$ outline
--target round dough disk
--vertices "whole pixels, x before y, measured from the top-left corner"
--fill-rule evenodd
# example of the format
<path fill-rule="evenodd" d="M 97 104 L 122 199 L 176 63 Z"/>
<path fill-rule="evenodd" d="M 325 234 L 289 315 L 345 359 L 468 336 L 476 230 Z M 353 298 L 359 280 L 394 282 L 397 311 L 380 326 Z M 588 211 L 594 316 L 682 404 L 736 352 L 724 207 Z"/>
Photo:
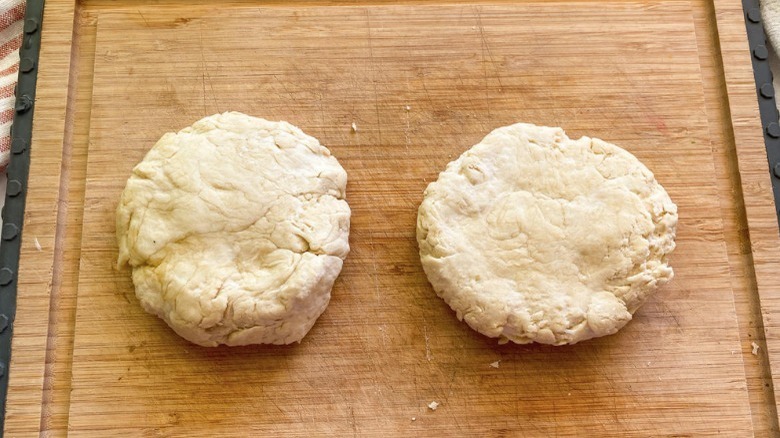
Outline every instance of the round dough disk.
<path fill-rule="evenodd" d="M 350 208 L 344 199 L 348 175 L 325 147 L 293 125 L 230 112 L 207 117 L 176 133 L 166 133 L 134 169 L 121 196 L 116 219 L 120 266 L 130 264 L 137 297 L 145 310 L 162 318 L 182 337 L 201 346 L 263 344 L 288 344 L 302 339 L 328 305 L 331 289 L 349 249 L 348 243 Z"/>
<path fill-rule="evenodd" d="M 569 139 L 562 129 L 521 124 L 498 128 L 448 166 L 426 190 L 418 213 L 417 234 L 422 265 L 436 293 L 471 327 L 484 335 L 521 344 L 533 342 L 556 345 L 569 344 L 617 332 L 657 287 L 674 277 L 667 258 L 673 250 L 678 209 L 652 174 L 636 157 L 619 147 L 594 138 Z"/>

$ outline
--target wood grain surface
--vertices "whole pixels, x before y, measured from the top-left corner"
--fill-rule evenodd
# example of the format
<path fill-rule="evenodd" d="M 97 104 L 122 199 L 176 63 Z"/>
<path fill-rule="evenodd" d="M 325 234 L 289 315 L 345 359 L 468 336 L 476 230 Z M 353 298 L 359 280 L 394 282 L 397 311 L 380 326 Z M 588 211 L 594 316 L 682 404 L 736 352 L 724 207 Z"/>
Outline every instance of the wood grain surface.
<path fill-rule="evenodd" d="M 756 99 L 756 91 L 752 68 L 743 61 L 749 56 L 749 50 L 744 40 L 735 28 L 722 30 L 720 37 L 725 76 L 729 98 L 729 107 L 734 133 L 742 192 L 749 236 L 749 256 L 755 279 L 760 301 L 758 308 L 762 317 L 763 334 L 766 338 L 766 346 L 769 351 L 769 368 L 776 389 L 780 384 L 780 274 L 780 236 L 777 219 L 780 206 L 774 206 L 766 153 L 756 146 L 763 143 L 763 136 L 757 107 L 741 104 Z M 721 0 L 719 20 L 730 20 L 743 15 L 742 8 Z M 779 399 L 775 397 L 776 406 Z"/>
<path fill-rule="evenodd" d="M 707 124 L 692 16 L 686 3 L 613 4 L 605 17 L 603 5 L 581 3 L 562 8 L 555 4 L 284 9 L 107 11 L 98 19 L 70 409 L 70 433 L 110 435 L 156 430 L 183 436 L 196 434 L 229 435 L 238 430 L 280 434 L 412 432 L 574 433 L 578 430 L 635 433 L 750 432 L 751 422 L 742 365 Z M 587 134 L 618 142 L 648 164 L 681 208 L 681 221 L 675 262 L 677 277 L 620 335 L 567 348 L 500 346 L 468 330 L 432 292 L 419 267 L 414 239 L 415 212 L 425 186 L 449 162 L 493 128 L 520 120 L 565 127 L 572 136 Z M 204 349 L 187 344 L 137 305 L 127 271 L 115 270 L 114 211 L 128 172 L 163 132 L 185 126 L 205 115 L 230 109 L 297 124 L 329 146 L 350 174 L 348 198 L 353 211 L 352 249 L 328 310 L 301 346 Z M 238 29 L 251 22 L 264 37 L 248 39 Z M 434 400 L 442 404 L 434 413 L 425 406 Z M 488 365 L 501 359 L 499 370 Z"/>
<path fill-rule="evenodd" d="M 55 252 L 55 237 L 64 230 L 64 222 L 58 230 L 58 212 L 63 198 L 60 192 L 63 166 L 63 146 L 66 142 L 66 116 L 68 103 L 71 53 L 71 41 L 74 3 L 54 1 L 46 4 L 47 29 L 42 34 L 40 61 L 47 67 L 38 73 L 34 117 L 33 145 L 31 149 L 30 177 L 27 189 L 27 201 L 24 219 L 23 236 L 18 279 L 18 296 L 13 338 L 5 427 L 8 436 L 29 436 L 38 432 L 41 426 L 47 358 L 49 349 L 56 345 L 58 339 L 49 335 L 51 328 L 49 314 L 51 301 L 57 297 L 55 280 L 60 274 L 54 270 L 55 260 L 62 257 Z M 35 238 L 40 242 L 41 252 L 34 246 Z"/>
<path fill-rule="evenodd" d="M 26 301 L 17 323 L 30 331 L 31 344 L 48 346 L 49 353 L 15 347 L 14 360 L 31 364 L 25 383 L 13 377 L 7 429 L 10 437 L 31 434 L 88 436 L 299 435 L 563 435 L 694 435 L 763 436 L 775 430 L 777 419 L 765 355 L 751 356 L 750 341 L 764 342 L 756 289 L 739 181 L 740 172 L 730 160 L 736 152 L 726 103 L 742 109 L 748 99 L 728 101 L 718 45 L 725 35 L 714 27 L 715 9 L 706 2 L 537 3 L 503 2 L 499 5 L 421 5 L 332 8 L 326 4 L 262 7 L 243 1 L 217 11 L 208 1 L 148 7 L 142 1 L 90 2 L 63 11 L 59 29 L 71 29 L 78 48 L 71 56 L 68 118 L 59 145 L 53 132 L 49 154 L 66 145 L 52 178 L 60 177 L 60 209 L 39 218 L 41 225 L 60 223 L 53 249 L 23 255 L 53 269 L 48 295 Z M 645 160 L 681 208 L 679 248 L 674 257 L 677 278 L 644 307 L 620 335 L 568 347 L 498 346 L 470 330 L 433 294 L 420 269 L 414 239 L 414 216 L 424 187 L 450 161 L 493 128 L 520 120 L 562 126 L 573 136 L 593 135 L 618 143 Z M 188 344 L 137 306 L 127 272 L 114 269 L 113 210 L 129 170 L 162 133 L 180 128 L 205 115 L 230 109 L 294 123 L 329 146 L 350 174 L 348 198 L 353 210 L 352 250 L 327 311 L 304 342 L 297 346 L 205 349 Z M 734 6 L 725 4 L 717 17 L 739 45 Z M 442 404 L 434 413 L 425 406 L 434 399 Z M 41 162 L 40 173 L 55 168 L 55 163 Z M 740 144 L 755 155 L 756 144 Z M 739 63 L 735 48 L 728 62 Z M 740 133 L 755 121 L 743 120 Z"/>

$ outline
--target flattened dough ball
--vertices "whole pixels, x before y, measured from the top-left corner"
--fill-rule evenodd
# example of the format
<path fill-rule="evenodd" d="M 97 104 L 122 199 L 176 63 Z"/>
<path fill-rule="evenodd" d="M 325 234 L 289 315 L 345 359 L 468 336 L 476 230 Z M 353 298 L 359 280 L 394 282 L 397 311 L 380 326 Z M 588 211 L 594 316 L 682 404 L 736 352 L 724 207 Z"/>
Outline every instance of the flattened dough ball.
<path fill-rule="evenodd" d="M 123 192 L 117 211 L 116 227 L 119 250 L 119 265 L 130 264 L 137 297 L 145 310 L 162 318 L 182 337 L 201 346 L 263 344 L 288 344 L 302 339 L 328 305 L 331 288 L 349 251 L 348 238 L 351 211 L 345 199 L 347 174 L 337 161 L 319 141 L 286 122 L 273 122 L 233 112 L 209 116 L 176 133 L 165 134 L 134 169 Z"/>
<path fill-rule="evenodd" d="M 652 174 L 636 157 L 619 147 L 594 138 L 569 139 L 562 129 L 521 124 L 498 128 L 448 166 L 427 189 L 418 213 L 417 236 L 423 269 L 437 294 L 471 327 L 484 335 L 521 344 L 533 342 L 557 345 L 568 344 L 617 332 L 657 287 L 674 277 L 667 258 L 673 250 L 678 209 Z"/>

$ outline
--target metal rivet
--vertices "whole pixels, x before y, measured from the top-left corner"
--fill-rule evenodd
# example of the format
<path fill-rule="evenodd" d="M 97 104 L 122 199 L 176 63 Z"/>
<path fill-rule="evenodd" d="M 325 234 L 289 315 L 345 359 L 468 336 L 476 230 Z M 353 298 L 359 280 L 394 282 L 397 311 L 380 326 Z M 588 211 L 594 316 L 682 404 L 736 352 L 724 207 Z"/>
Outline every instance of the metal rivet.
<path fill-rule="evenodd" d="M 16 225 L 11 223 L 3 224 L 2 233 L 2 239 L 6 241 L 10 241 L 17 237 L 18 233 L 19 233 L 19 229 Z"/>
<path fill-rule="evenodd" d="M 7 194 L 12 197 L 18 196 L 21 193 L 22 189 L 22 185 L 20 181 L 16 180 L 9 180 L 7 184 Z"/>
<path fill-rule="evenodd" d="M 778 163 L 774 166 L 773 171 L 774 175 L 778 178 L 780 178 L 780 163 Z"/>
<path fill-rule="evenodd" d="M 775 138 L 780 138 L 780 126 L 775 122 L 771 122 L 773 123 L 770 123 L 766 130 L 767 133 L 770 137 Z"/>
<path fill-rule="evenodd" d="M 27 149 L 28 145 L 28 143 L 25 139 L 21 138 L 15 138 L 12 140 L 11 147 L 11 151 L 15 154 L 19 154 L 23 152 Z"/>
<path fill-rule="evenodd" d="M 12 280 L 14 275 L 12 270 L 8 268 L 3 268 L 1 269 L 0 270 L 0 286 L 5 286 L 11 283 Z"/>
<path fill-rule="evenodd" d="M 20 69 L 23 73 L 27 73 L 31 71 L 35 68 L 35 63 L 32 59 L 28 58 L 23 58 L 20 62 Z"/>
<path fill-rule="evenodd" d="M 23 95 L 17 99 L 17 103 L 16 101 L 15 109 L 18 113 L 22 113 L 28 111 L 32 106 L 32 99 L 27 95 Z"/>
<path fill-rule="evenodd" d="M 32 18 L 25 20 L 24 28 L 24 32 L 28 34 L 31 34 L 38 30 L 38 23 L 36 19 Z"/>
<path fill-rule="evenodd" d="M 757 8 L 753 8 L 748 11 L 747 17 L 751 22 L 756 23 L 760 22 L 761 18 L 761 14 L 759 9 Z"/>
<path fill-rule="evenodd" d="M 760 93 L 763 97 L 768 98 L 772 98 L 774 95 L 774 88 L 771 83 L 766 83 L 762 85 L 760 89 Z"/>
<path fill-rule="evenodd" d="M 766 60 L 769 55 L 768 50 L 764 45 L 758 45 L 753 51 L 753 53 L 754 57 L 760 60 Z"/>
<path fill-rule="evenodd" d="M 3 333 L 9 325 L 9 321 L 8 317 L 4 314 L 0 314 L 0 333 Z"/>

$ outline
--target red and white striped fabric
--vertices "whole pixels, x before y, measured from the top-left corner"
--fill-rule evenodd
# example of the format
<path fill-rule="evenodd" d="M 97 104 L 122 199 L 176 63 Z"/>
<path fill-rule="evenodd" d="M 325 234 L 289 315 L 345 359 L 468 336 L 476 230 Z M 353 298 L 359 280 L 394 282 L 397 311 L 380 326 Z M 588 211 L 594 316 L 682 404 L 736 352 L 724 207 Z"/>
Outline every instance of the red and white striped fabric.
<path fill-rule="evenodd" d="M 4 171 L 10 159 L 10 130 L 13 119 L 15 98 L 14 89 L 17 80 L 19 64 L 19 49 L 21 45 L 25 11 L 25 0 L 0 0 L 0 171 Z"/>

